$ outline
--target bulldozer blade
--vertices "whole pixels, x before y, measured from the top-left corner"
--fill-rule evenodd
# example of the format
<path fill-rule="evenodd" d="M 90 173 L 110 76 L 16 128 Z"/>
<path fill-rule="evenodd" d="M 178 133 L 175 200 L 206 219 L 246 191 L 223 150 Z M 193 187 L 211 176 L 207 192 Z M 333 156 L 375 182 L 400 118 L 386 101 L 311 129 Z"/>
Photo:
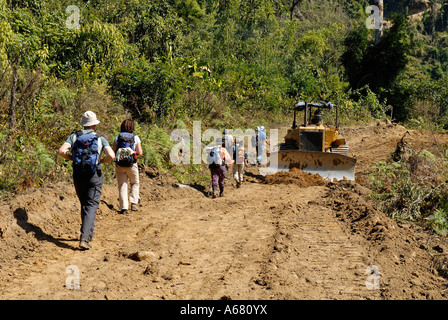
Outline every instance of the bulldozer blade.
<path fill-rule="evenodd" d="M 293 168 L 297 168 L 305 172 L 309 172 L 314 174 L 318 174 L 322 177 L 332 180 L 355 180 L 355 170 L 356 158 L 352 158 L 344 155 L 334 153 L 292 150 L 283 150 L 270 154 L 270 159 L 269 166 L 263 170 L 262 174 L 274 174 L 280 171 L 288 171 Z"/>

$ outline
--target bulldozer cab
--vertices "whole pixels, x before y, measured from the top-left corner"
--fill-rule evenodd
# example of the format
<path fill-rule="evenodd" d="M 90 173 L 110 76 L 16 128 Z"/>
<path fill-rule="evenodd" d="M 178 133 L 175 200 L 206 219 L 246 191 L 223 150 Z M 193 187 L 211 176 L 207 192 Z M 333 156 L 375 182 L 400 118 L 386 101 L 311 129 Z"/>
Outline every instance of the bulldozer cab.
<path fill-rule="evenodd" d="M 285 138 L 285 143 L 295 147 L 299 150 L 305 151 L 326 152 L 330 152 L 331 148 L 335 148 L 342 145 L 345 145 L 345 139 L 338 133 L 338 111 L 336 106 L 329 102 L 327 103 L 314 103 L 300 102 L 294 105 L 294 118 L 292 128 L 288 130 L 288 132 Z M 324 125 L 321 109 L 336 110 L 336 115 L 335 126 Z M 297 126 L 297 111 L 304 111 L 303 125 Z"/>

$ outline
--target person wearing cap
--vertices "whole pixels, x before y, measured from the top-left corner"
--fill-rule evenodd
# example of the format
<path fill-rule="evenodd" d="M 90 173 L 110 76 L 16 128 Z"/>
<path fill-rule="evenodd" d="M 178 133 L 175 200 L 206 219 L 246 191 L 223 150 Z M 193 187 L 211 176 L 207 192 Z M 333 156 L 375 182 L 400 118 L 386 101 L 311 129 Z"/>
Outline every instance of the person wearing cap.
<path fill-rule="evenodd" d="M 91 175 L 83 175 L 73 170 L 73 180 L 76 192 L 81 205 L 81 233 L 79 245 L 81 249 L 91 249 L 90 241 L 94 240 L 96 233 L 95 223 L 96 214 L 100 201 L 103 182 L 103 178 L 101 170 L 101 164 L 107 163 L 114 160 L 115 155 L 107 140 L 102 136 L 97 134 L 98 138 L 98 161 L 95 172 Z M 95 113 L 91 111 L 87 111 L 82 116 L 80 124 L 83 128 L 82 130 L 72 133 L 60 148 L 58 154 L 66 160 L 73 161 L 71 150 L 78 136 L 91 133 L 95 134 L 95 128 L 100 122 L 97 118 Z M 101 158 L 103 151 L 105 156 Z"/>

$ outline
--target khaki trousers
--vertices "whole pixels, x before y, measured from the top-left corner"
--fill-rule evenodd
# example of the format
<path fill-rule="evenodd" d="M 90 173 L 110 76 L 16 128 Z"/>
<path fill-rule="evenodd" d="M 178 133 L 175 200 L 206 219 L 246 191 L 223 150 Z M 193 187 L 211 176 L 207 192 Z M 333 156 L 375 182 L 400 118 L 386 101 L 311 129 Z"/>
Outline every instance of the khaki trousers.
<path fill-rule="evenodd" d="M 116 174 L 119 192 L 119 210 L 129 210 L 129 203 L 134 204 L 139 204 L 139 177 L 138 166 L 136 162 L 130 167 L 124 167 L 116 166 Z M 130 188 L 129 201 L 128 200 L 128 181 L 130 184 Z"/>
<path fill-rule="evenodd" d="M 234 163 L 233 167 L 233 171 L 234 179 L 238 182 L 242 183 L 243 182 L 244 174 L 244 163 L 240 164 Z"/>

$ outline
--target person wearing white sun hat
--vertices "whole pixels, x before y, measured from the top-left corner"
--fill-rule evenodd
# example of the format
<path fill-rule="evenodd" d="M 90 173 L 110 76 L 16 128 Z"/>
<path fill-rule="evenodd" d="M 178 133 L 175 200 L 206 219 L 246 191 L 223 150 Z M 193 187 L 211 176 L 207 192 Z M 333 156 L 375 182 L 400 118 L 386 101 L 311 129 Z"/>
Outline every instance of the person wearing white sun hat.
<path fill-rule="evenodd" d="M 260 165 L 262 164 L 262 159 L 264 154 L 265 146 L 265 142 L 267 142 L 267 138 L 264 126 L 257 126 L 257 130 L 256 128 L 254 135 L 252 137 L 252 144 L 254 148 L 255 146 L 257 156 L 256 159 L 257 164 Z"/>
<path fill-rule="evenodd" d="M 67 160 L 73 161 L 73 178 L 75 189 L 81 205 L 81 233 L 79 245 L 81 249 L 91 249 L 90 241 L 94 240 L 96 235 L 96 231 L 94 223 L 101 196 L 103 181 L 103 177 L 101 171 L 101 164 L 110 162 L 114 160 L 115 155 L 107 140 L 103 137 L 95 132 L 95 128 L 100 122 L 97 118 L 95 113 L 91 111 L 87 111 L 82 116 L 80 124 L 83 129 L 71 134 L 60 148 L 58 154 L 63 158 Z M 105 157 L 101 158 L 103 152 L 105 153 Z"/>
<path fill-rule="evenodd" d="M 80 124 L 81 126 L 85 127 L 89 127 L 98 125 L 100 122 L 97 118 L 95 113 L 91 111 L 86 111 L 82 116 L 82 118 Z"/>

